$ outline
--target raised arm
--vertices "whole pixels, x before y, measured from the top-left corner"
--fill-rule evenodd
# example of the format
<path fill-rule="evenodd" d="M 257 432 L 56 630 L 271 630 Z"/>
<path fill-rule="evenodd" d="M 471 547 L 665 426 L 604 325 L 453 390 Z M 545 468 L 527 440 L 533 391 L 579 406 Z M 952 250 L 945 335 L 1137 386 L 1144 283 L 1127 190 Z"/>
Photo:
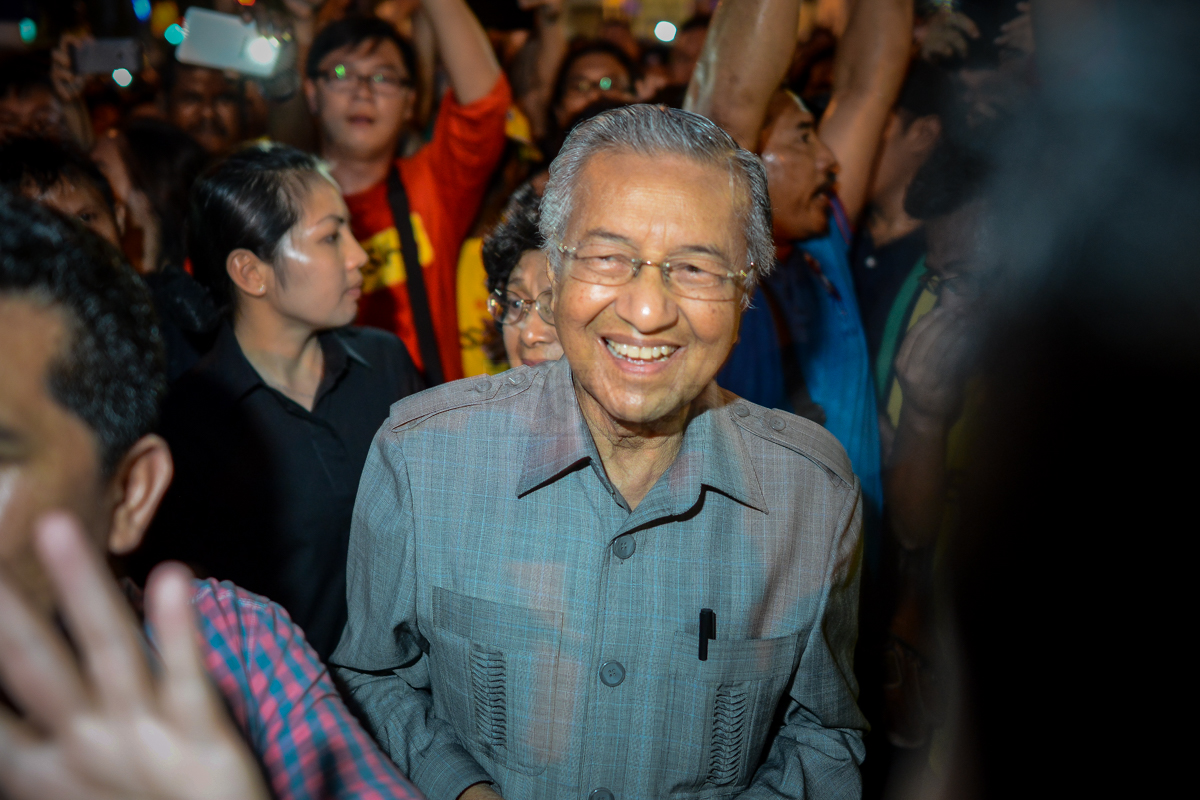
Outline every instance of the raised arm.
<path fill-rule="evenodd" d="M 864 206 L 877 151 L 884 127 L 904 79 L 912 48 L 913 2 L 909 0 L 856 0 L 845 34 L 838 45 L 834 68 L 834 83 L 831 99 L 819 126 L 819 135 L 835 154 L 839 164 L 838 193 L 850 219 L 855 220 Z"/>
<path fill-rule="evenodd" d="M 685 98 L 685 109 L 708 117 L 728 132 L 743 148 L 758 152 L 760 134 L 771 97 L 779 87 L 787 71 L 795 47 L 799 22 L 799 0 L 724 0 L 717 9 Z"/>
<path fill-rule="evenodd" d="M 451 86 L 459 103 L 467 105 L 486 96 L 494 86 L 501 73 L 500 67 L 484 30 L 464 0 L 423 0 L 422 5 L 433 28 L 438 50 L 450 79 Z"/>

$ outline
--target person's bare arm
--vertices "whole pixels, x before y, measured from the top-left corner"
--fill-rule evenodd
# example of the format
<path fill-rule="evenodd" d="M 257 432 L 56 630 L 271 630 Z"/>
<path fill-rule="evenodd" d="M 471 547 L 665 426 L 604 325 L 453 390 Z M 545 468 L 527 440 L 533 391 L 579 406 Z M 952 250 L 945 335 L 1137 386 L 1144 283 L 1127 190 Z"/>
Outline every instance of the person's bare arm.
<path fill-rule="evenodd" d="M 835 60 L 832 98 L 820 123 L 819 135 L 835 154 L 839 164 L 838 195 L 850 219 L 855 220 L 863 208 L 882 133 L 905 76 L 912 49 L 913 3 L 909 0 L 858 0 L 852 11 L 845 35 L 839 43 Z"/>
<path fill-rule="evenodd" d="M 744 148 L 757 152 L 760 134 L 771 97 L 779 87 L 790 63 L 795 46 L 799 22 L 799 0 L 727 0 L 718 7 L 688 88 L 684 108 L 707 117 L 724 129 Z"/>
<path fill-rule="evenodd" d="M 936 308 L 915 324 L 905 337 L 896 359 L 896 371 L 904 399 L 892 447 L 890 462 L 885 473 L 885 496 L 891 528 L 903 547 L 913 549 L 934 544 L 942 526 L 948 490 L 946 462 L 949 431 L 961 412 L 966 367 L 971 351 L 971 338 L 965 323 L 946 309 Z"/>
<path fill-rule="evenodd" d="M 463 0 L 423 0 L 422 5 L 433 27 L 438 49 L 458 102 L 467 105 L 484 97 L 491 91 L 501 73 L 500 67 L 486 34 L 479 22 Z"/>

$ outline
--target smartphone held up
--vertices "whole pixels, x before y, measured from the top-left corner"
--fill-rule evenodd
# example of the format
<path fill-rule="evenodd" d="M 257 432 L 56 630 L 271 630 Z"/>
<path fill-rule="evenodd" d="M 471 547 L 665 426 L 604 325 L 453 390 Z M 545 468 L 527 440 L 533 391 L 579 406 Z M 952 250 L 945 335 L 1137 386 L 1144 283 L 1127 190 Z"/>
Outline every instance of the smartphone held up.
<path fill-rule="evenodd" d="M 257 23 L 235 15 L 220 13 L 193 6 L 187 10 L 184 19 L 184 38 L 176 50 L 176 59 L 182 63 L 224 70 L 232 70 L 242 74 L 258 78 L 268 78 L 274 74 L 286 42 L 270 32 L 260 32 Z"/>

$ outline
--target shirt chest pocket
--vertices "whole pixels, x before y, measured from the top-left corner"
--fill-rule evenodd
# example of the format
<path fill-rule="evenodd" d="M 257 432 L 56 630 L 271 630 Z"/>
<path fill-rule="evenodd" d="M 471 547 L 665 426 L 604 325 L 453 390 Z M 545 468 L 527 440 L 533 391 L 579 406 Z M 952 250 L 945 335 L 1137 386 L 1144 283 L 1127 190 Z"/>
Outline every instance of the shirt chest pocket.
<path fill-rule="evenodd" d="M 502 604 L 433 587 L 433 625 L 430 661 L 435 713 L 452 724 L 463 746 L 478 760 L 488 760 L 528 776 L 542 773 L 549 762 L 553 749 L 553 714 L 562 620 L 561 613 Z"/>
<path fill-rule="evenodd" d="M 774 727 L 775 716 L 796 665 L 798 637 L 793 635 L 768 639 L 723 640 L 709 641 L 707 661 L 699 661 L 696 633 L 674 634 L 670 672 L 670 691 L 663 740 L 666 751 L 663 774 L 665 779 L 663 794 L 675 797 L 719 797 L 740 792 L 746 787 L 762 758 L 764 747 Z"/>

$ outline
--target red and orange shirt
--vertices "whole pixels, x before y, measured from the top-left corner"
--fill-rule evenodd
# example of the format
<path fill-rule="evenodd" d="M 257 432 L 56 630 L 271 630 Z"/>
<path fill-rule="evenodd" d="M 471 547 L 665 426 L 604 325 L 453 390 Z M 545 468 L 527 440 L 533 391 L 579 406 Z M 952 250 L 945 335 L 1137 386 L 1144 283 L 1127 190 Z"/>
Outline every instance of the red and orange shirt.
<path fill-rule="evenodd" d="M 502 75 L 488 95 L 468 105 L 460 105 L 450 91 L 443 98 L 431 141 L 411 157 L 396 160 L 408 196 L 412 224 L 428 296 L 444 377 L 448 381 L 463 377 L 456 298 L 456 271 L 460 248 L 474 220 L 492 172 L 504 151 L 506 115 L 512 100 L 508 82 Z M 386 179 L 363 192 L 345 197 L 354 234 L 371 258 L 364 270 L 364 292 L 357 322 L 394 332 L 404 343 L 417 367 L 424 370 L 406 286 L 407 266 L 404 262 L 398 231 L 388 201 Z"/>

